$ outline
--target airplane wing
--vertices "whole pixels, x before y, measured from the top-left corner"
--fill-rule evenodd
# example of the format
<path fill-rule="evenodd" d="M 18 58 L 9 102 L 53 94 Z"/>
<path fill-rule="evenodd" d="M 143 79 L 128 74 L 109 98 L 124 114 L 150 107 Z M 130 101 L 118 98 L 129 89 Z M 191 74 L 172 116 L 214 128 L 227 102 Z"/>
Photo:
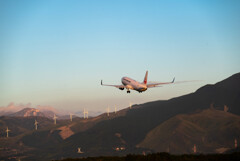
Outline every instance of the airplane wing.
<path fill-rule="evenodd" d="M 123 85 L 115 85 L 103 84 L 101 79 L 101 85 L 104 86 L 110 86 L 115 87 L 120 89 L 124 89 L 126 87 Z"/>
<path fill-rule="evenodd" d="M 160 87 L 159 85 L 163 85 L 170 84 L 174 83 L 175 79 L 175 78 L 171 81 L 173 82 L 169 82 L 155 83 L 147 84 L 147 88 Z"/>

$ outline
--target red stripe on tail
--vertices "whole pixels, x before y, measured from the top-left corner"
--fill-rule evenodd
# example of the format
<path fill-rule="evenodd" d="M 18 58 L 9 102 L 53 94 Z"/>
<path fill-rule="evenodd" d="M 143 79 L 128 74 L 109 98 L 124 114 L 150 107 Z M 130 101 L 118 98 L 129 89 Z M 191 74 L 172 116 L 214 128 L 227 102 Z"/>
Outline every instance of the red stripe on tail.
<path fill-rule="evenodd" d="M 145 78 L 144 77 L 144 82 L 142 83 L 147 84 L 148 71 L 146 71 Z"/>

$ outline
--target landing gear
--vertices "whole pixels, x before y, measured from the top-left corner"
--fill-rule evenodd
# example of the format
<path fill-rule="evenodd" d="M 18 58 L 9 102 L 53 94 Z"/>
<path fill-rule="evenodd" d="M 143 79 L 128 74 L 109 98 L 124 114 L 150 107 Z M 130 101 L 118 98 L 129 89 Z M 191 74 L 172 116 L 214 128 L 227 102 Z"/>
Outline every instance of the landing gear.
<path fill-rule="evenodd" d="M 130 93 L 129 89 L 127 92 L 128 93 Z"/>

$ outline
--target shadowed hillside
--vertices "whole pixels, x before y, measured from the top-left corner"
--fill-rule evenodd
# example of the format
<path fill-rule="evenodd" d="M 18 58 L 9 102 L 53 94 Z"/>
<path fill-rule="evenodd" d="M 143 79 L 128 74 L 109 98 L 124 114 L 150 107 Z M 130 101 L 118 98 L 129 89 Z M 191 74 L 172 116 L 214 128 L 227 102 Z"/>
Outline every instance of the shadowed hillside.
<path fill-rule="evenodd" d="M 106 155 L 111 155 L 122 156 L 131 153 L 139 154 L 144 152 L 148 153 L 154 151 L 165 151 L 168 147 L 170 152 L 177 153 L 191 153 L 191 148 L 196 141 L 198 150 L 205 153 L 210 152 L 219 152 L 226 149 L 220 149 L 230 147 L 233 143 L 233 137 L 239 136 L 239 120 L 240 110 L 240 72 L 214 85 L 207 85 L 190 94 L 164 101 L 156 101 L 132 106 L 132 109 L 127 108 L 116 113 L 110 113 L 110 116 L 103 114 L 99 116 L 87 119 L 78 118 L 74 118 L 72 123 L 68 120 L 58 121 L 57 125 L 53 125 L 52 120 L 46 120 L 46 124 L 39 124 L 40 131 L 34 131 L 34 117 L 19 118 L 9 117 L 0 117 L 1 128 L 8 126 L 12 129 L 22 128 L 18 132 L 12 131 L 11 148 L 16 144 L 21 143 L 21 145 L 30 149 L 23 152 L 22 156 L 25 156 L 25 160 L 47 160 L 71 157 L 71 158 Z M 0 138 L 0 141 L 5 143 L 0 145 L 10 147 L 6 139 Z M 225 105 L 228 107 L 228 113 L 222 112 Z M 84 153 L 76 153 L 79 146 Z M 33 119 L 30 121 L 23 121 L 26 119 Z M 173 139 L 174 142 L 168 141 Z"/>
<path fill-rule="evenodd" d="M 64 161 L 221 161 L 239 161 L 240 159 L 240 153 L 238 152 L 239 153 L 225 154 L 219 154 L 199 155 L 171 155 L 167 153 L 160 153 L 145 155 L 147 156 L 141 155 L 129 155 L 122 157 L 118 157 L 114 156 L 110 157 L 111 156 L 101 157 L 92 157 L 84 158 L 70 159 L 72 158 L 61 160 Z"/>
<path fill-rule="evenodd" d="M 114 118 L 110 120 L 101 121 L 90 129 L 82 133 L 78 133 L 67 140 L 66 149 L 70 154 L 74 155 L 75 151 L 68 151 L 73 147 L 78 147 L 76 146 L 86 147 L 86 151 L 90 151 L 85 155 L 96 154 L 104 154 L 108 151 L 109 152 L 105 154 L 113 153 L 112 148 L 123 144 L 120 141 L 115 135 L 117 133 L 121 134 L 122 138 L 125 142 L 124 146 L 127 147 L 125 153 L 134 152 L 138 151 L 135 146 L 141 142 L 149 132 L 165 121 L 179 114 L 188 114 L 207 109 L 213 104 L 214 108 L 219 110 L 223 110 L 225 104 L 229 107 L 229 111 L 238 115 L 240 114 L 239 110 L 240 98 L 240 89 L 239 85 L 234 86 L 240 82 L 240 74 L 238 73 L 229 78 L 214 85 L 207 85 L 201 88 L 194 93 L 183 96 L 165 101 L 158 101 L 147 103 L 140 105 L 133 106 L 133 108 L 127 112 L 125 116 Z M 102 147 L 99 149 L 94 147 Z"/>
<path fill-rule="evenodd" d="M 108 117 L 104 114 L 98 117 L 76 123 L 72 128 L 75 134 L 65 140 L 61 141 L 56 145 L 48 145 L 51 147 L 55 147 L 55 157 L 66 157 L 70 156 L 77 157 L 80 155 L 76 153 L 78 147 L 81 147 L 85 153 L 80 156 L 116 155 L 123 155 L 129 153 L 142 153 L 142 151 L 148 151 L 152 148 L 146 147 L 150 149 L 135 147 L 143 141 L 148 133 L 165 121 L 179 114 L 189 114 L 204 110 L 209 108 L 211 104 L 215 109 L 222 110 L 226 104 L 229 108 L 229 112 L 239 114 L 239 110 L 240 92 L 239 85 L 234 86 L 240 81 L 240 74 L 238 73 L 229 78 L 214 85 L 207 85 L 201 88 L 194 93 L 165 101 L 157 101 L 134 106 L 131 110 L 125 110 L 124 114 L 115 116 L 113 113 Z M 116 147 L 124 147 L 125 151 L 117 152 L 113 149 Z M 192 129 L 196 130 L 200 130 L 198 128 Z M 233 129 L 233 131 L 237 131 L 237 129 Z M 60 150 L 62 154 L 58 154 Z M 201 150 L 205 152 L 208 150 Z M 189 153 L 191 150 L 187 150 Z"/>
<path fill-rule="evenodd" d="M 240 137 L 240 116 L 225 112 L 213 109 L 208 109 L 198 113 L 188 115 L 186 114 L 178 115 L 166 121 L 155 128 L 149 132 L 144 140 L 138 145 L 139 147 L 148 148 L 158 152 L 163 151 L 168 151 L 172 153 L 192 153 L 194 144 L 197 146 L 197 151 L 200 153 L 213 153 L 220 152 L 221 148 L 226 148 L 222 150 L 225 150 L 234 148 L 234 139 Z"/>
<path fill-rule="evenodd" d="M 2 137 L 6 136 L 5 132 L 7 125 L 10 130 L 9 135 L 10 136 L 16 136 L 27 132 L 32 131 L 35 129 L 35 126 L 34 123 L 36 119 L 39 122 L 38 127 L 39 130 L 42 130 L 46 128 L 46 127 L 50 127 L 53 126 L 53 120 L 50 119 L 45 117 L 32 117 L 34 116 L 28 117 L 15 117 L 3 116 L 1 117 L 0 118 L 0 134 Z"/>

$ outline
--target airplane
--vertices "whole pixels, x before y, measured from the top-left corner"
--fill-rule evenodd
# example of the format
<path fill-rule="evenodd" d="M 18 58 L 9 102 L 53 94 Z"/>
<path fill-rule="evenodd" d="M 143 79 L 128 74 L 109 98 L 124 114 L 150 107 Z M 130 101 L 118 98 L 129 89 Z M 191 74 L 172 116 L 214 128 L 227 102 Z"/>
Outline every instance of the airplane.
<path fill-rule="evenodd" d="M 155 83 L 147 84 L 148 75 L 148 71 L 147 70 L 144 78 L 144 79 L 142 83 L 134 80 L 128 77 L 124 77 L 121 79 L 122 83 L 122 85 L 115 85 L 103 84 L 103 82 L 101 79 L 101 85 L 104 86 L 111 86 L 121 89 L 119 90 L 124 90 L 126 87 L 127 93 L 130 93 L 130 89 L 133 90 L 135 90 L 139 92 L 140 93 L 144 92 L 145 91 L 149 88 L 157 87 L 161 87 L 158 85 L 163 85 L 170 84 L 174 83 L 175 79 L 175 78 L 170 82 Z"/>

